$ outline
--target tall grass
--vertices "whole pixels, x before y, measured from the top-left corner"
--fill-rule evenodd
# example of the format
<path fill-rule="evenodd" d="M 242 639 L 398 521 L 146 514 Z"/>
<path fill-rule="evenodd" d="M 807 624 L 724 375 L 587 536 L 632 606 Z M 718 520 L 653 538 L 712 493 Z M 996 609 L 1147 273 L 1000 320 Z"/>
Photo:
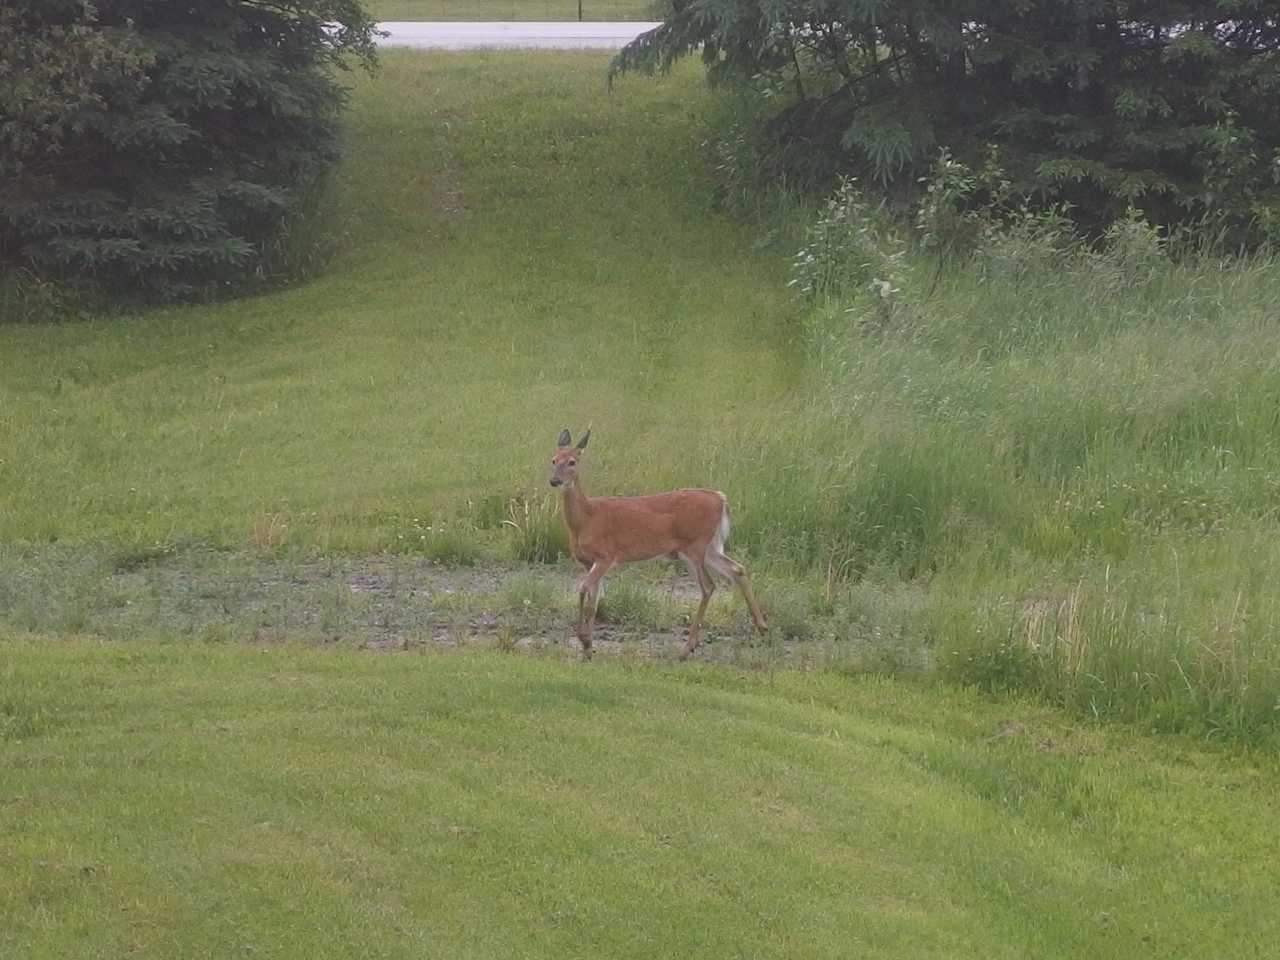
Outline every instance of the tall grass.
<path fill-rule="evenodd" d="M 1280 313 L 1280 270 L 1270 262 L 1226 266 L 1194 262 L 1167 268 L 1158 296 L 1141 285 L 1100 296 L 1085 273 L 1064 285 L 1051 272 L 1015 282 L 982 282 L 959 270 L 944 280 L 933 300 L 908 307 L 892 330 L 865 332 L 843 304 L 828 307 L 813 321 L 814 365 L 821 383 L 787 431 L 732 468 L 753 473 L 746 495 L 761 501 L 742 513 L 739 532 L 775 556 L 781 552 L 802 566 L 820 561 L 822 549 L 842 550 L 860 564 L 888 559 L 909 575 L 936 569 L 983 539 L 996 553 L 1020 550 L 1045 559 L 1097 554 L 1115 561 L 1164 532 L 1216 533 L 1229 526 L 1273 518 L 1280 501 L 1280 360 L 1270 347 Z M 1036 295 L 1044 287 L 1058 287 L 1054 296 Z"/>
<path fill-rule="evenodd" d="M 939 643 L 939 658 L 945 676 L 993 691 L 1030 691 L 1090 716 L 1139 722 L 1154 729 L 1189 732 L 1220 740 L 1261 741 L 1273 733 L 1280 710 L 1280 599 L 1272 581 L 1279 554 L 1273 530 L 1257 527 L 1214 538 L 1166 537 L 1143 552 L 1139 560 L 1114 567 L 1095 564 L 1067 573 L 1000 580 L 977 568 L 950 570 L 938 587 L 939 599 L 931 609 L 931 624 Z"/>
<path fill-rule="evenodd" d="M 755 553 L 788 559 L 799 570 L 835 570 L 854 578 L 888 566 L 898 578 L 928 583 L 926 617 L 903 624 L 933 649 L 941 675 L 990 689 L 1032 691 L 1091 715 L 1236 740 L 1272 738 L 1280 724 L 1280 644 L 1277 640 L 1276 523 L 1280 507 L 1280 358 L 1272 347 L 1280 324 L 1280 266 L 1269 255 L 1227 259 L 1190 251 L 1181 256 L 1134 257 L 1119 242 L 1095 251 L 1074 247 L 1047 259 L 1005 235 L 970 260 L 944 268 L 918 250 L 903 259 L 892 310 L 875 290 L 848 291 L 815 307 L 809 326 L 812 365 L 820 385 L 795 412 L 796 425 L 730 470 L 745 480 L 740 533 Z"/>

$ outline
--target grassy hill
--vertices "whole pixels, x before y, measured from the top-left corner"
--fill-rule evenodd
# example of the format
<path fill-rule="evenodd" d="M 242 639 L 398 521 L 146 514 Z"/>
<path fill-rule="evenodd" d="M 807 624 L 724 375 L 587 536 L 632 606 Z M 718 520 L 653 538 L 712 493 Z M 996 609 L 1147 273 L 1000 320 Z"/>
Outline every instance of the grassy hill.
<path fill-rule="evenodd" d="M 688 482 L 698 475 L 732 486 L 730 470 L 707 470 L 753 417 L 771 423 L 771 409 L 803 376 L 803 345 L 792 341 L 784 321 L 796 313 L 785 290 L 785 261 L 752 249 L 753 231 L 712 214 L 697 145 L 708 104 L 687 97 L 698 86 L 690 71 L 657 85 L 635 84 L 607 96 L 601 54 L 388 54 L 380 78 L 358 80 L 350 160 L 335 189 L 329 270 L 313 284 L 241 302 L 48 327 L 0 328 L 7 363 L 0 375 L 6 433 L 15 450 L 0 466 L 11 500 L 0 520 L 0 540 L 203 538 L 224 546 L 241 544 L 265 515 L 287 516 L 289 542 L 332 550 L 394 549 L 414 516 L 498 523 L 507 498 L 548 496 L 544 464 L 562 425 L 595 423 L 599 450 L 592 476 L 597 486 Z"/>

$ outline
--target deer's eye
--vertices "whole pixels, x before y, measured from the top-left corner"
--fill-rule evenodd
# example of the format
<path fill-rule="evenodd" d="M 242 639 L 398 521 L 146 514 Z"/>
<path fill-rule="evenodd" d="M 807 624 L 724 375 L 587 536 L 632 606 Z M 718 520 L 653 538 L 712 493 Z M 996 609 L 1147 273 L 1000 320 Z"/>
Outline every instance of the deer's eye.
<path fill-rule="evenodd" d="M 576 466 L 576 460 L 572 459 L 567 462 L 571 466 Z"/>

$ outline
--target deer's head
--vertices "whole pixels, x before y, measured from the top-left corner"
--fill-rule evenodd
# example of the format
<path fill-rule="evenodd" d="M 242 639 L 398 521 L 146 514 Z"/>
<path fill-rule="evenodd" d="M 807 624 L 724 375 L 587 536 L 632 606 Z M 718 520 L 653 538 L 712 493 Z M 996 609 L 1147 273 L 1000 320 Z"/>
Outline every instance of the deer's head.
<path fill-rule="evenodd" d="M 583 450 L 587 445 L 590 434 L 590 429 L 585 433 L 575 446 L 570 433 L 567 429 L 561 432 L 558 441 L 558 448 L 551 462 L 552 470 L 550 481 L 551 486 L 559 488 L 572 487 L 576 481 Z"/>

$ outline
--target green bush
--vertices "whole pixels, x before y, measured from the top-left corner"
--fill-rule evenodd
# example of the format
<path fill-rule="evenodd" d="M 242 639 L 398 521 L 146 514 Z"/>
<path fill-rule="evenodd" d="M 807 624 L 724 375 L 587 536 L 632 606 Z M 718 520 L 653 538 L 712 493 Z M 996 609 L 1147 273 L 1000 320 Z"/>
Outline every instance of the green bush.
<path fill-rule="evenodd" d="M 123 0 L 13 0 L 0 14 L 0 270 L 28 272 L 97 293 L 169 299 L 204 297 L 279 279 L 288 272 L 288 226 L 315 203 L 318 188 L 339 154 L 339 115 L 346 98 L 332 71 L 352 58 L 373 65 L 373 24 L 357 0 L 227 0 L 186 4 Z"/>
<path fill-rule="evenodd" d="M 1280 37 L 1269 0 L 1161 0 L 1137 5 L 1120 0 L 877 0 L 665 0 L 662 26 L 637 38 L 614 61 L 612 73 L 666 69 L 683 56 L 700 50 L 711 80 L 744 89 L 771 106 L 757 125 L 776 145 L 773 155 L 796 173 L 791 182 L 832 180 L 842 173 L 909 190 L 942 146 L 973 165 L 990 143 L 998 144 L 1012 185 L 1046 207 L 1068 204 L 1074 218 L 1097 234 L 1132 206 L 1154 224 L 1207 223 L 1232 240 L 1266 240 L 1280 222 Z"/>
<path fill-rule="evenodd" d="M 886 307 L 902 289 L 902 262 L 906 249 L 893 227 L 866 199 L 854 180 L 845 178 L 805 231 L 805 244 L 793 259 L 789 286 L 803 297 L 816 298 L 869 291 Z"/>

